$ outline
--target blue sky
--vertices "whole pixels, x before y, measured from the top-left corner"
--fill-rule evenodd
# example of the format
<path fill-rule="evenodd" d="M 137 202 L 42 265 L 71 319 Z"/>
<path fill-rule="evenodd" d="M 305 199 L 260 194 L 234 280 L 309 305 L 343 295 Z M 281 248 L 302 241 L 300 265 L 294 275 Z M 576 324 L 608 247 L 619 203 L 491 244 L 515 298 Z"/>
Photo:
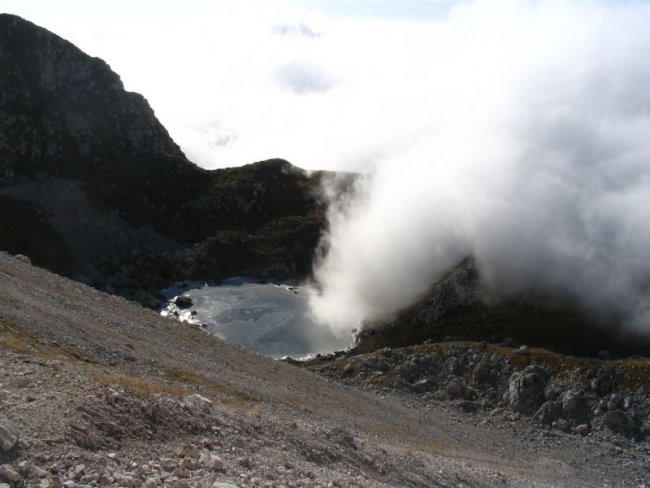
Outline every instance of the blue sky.
<path fill-rule="evenodd" d="M 2 4 L 2 11 L 30 17 L 77 15 L 103 15 L 118 16 L 131 13 L 157 15 L 181 15 L 210 11 L 215 4 L 234 3 L 226 1 L 217 2 L 204 0 L 195 0 L 182 2 L 171 0 L 137 0 L 127 1 L 65 0 L 56 2 L 45 0 L 5 0 Z M 455 0 L 291 0 L 287 1 L 275 0 L 277 4 L 291 3 L 298 8 L 315 9 L 327 14 L 348 17 L 378 18 L 387 19 L 421 19 L 436 18 L 447 14 L 451 5 L 459 1 Z"/>

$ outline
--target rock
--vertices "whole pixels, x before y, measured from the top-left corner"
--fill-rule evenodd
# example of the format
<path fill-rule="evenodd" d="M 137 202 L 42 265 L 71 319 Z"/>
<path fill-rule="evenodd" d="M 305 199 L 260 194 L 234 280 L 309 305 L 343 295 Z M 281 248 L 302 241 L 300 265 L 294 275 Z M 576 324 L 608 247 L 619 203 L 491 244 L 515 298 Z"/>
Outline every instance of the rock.
<path fill-rule="evenodd" d="M 253 468 L 254 466 L 250 458 L 245 457 L 247 458 L 239 458 L 237 461 L 239 465 L 249 470 Z"/>
<path fill-rule="evenodd" d="M 237 486 L 229 483 L 219 482 L 214 482 L 212 486 L 212 488 L 238 488 Z"/>
<path fill-rule="evenodd" d="M 462 411 L 466 413 L 474 413 L 479 410 L 480 406 L 477 402 L 472 401 L 468 400 L 461 400 L 455 403 L 455 405 Z"/>
<path fill-rule="evenodd" d="M 475 391 L 465 385 L 462 381 L 454 380 L 448 384 L 445 390 L 449 396 L 452 400 L 456 399 L 467 400 L 474 400 L 477 396 Z"/>
<path fill-rule="evenodd" d="M 29 257 L 22 254 L 17 254 L 13 257 L 15 257 L 15 259 L 25 264 L 31 265 L 32 263 L 30 258 Z"/>
<path fill-rule="evenodd" d="M 19 436 L 17 432 L 11 428 L 5 423 L 0 423 L 0 453 L 8 453 L 16 449 L 19 440 Z"/>
<path fill-rule="evenodd" d="M 386 347 L 377 352 L 385 357 L 392 357 L 392 352 L 391 348 Z"/>
<path fill-rule="evenodd" d="M 0 465 L 0 479 L 12 483 L 18 483 L 23 481 L 23 477 L 16 471 L 10 466 L 5 464 L 6 465 Z"/>
<path fill-rule="evenodd" d="M 76 478 L 81 478 L 81 477 L 84 473 L 86 468 L 85 464 L 80 464 L 74 467 L 73 474 Z"/>
<path fill-rule="evenodd" d="M 185 295 L 180 295 L 175 298 L 174 303 L 177 307 L 184 309 L 193 306 L 193 300 L 189 297 Z"/>
<path fill-rule="evenodd" d="M 210 470 L 217 472 L 225 472 L 225 466 L 223 462 L 217 455 L 209 453 L 202 453 L 199 458 L 199 464 Z"/>
<path fill-rule="evenodd" d="M 548 401 L 543 404 L 536 413 L 535 416 L 541 423 L 547 425 L 551 425 L 562 416 L 563 412 L 562 402 L 553 400 L 552 401 Z"/>
<path fill-rule="evenodd" d="M 587 435 L 590 429 L 589 425 L 587 424 L 581 424 L 577 426 L 576 425 L 575 432 L 576 434 L 581 435 Z"/>
<path fill-rule="evenodd" d="M 627 436 L 632 436 L 635 429 L 635 425 L 633 421 L 623 410 L 617 409 L 606 412 L 603 416 L 603 424 L 612 431 Z"/>
<path fill-rule="evenodd" d="M 508 397 L 511 408 L 518 412 L 528 414 L 535 412 L 540 407 L 544 400 L 544 391 L 548 380 L 546 371 L 539 366 L 531 365 L 520 371 L 513 373 L 509 379 L 508 388 Z"/>
<path fill-rule="evenodd" d="M 517 351 L 518 354 L 523 355 L 529 355 L 530 351 L 529 352 L 529 347 L 526 345 L 522 345 Z"/>
<path fill-rule="evenodd" d="M 418 381 L 410 386 L 411 391 L 415 393 L 423 393 L 427 391 L 431 390 L 435 388 L 435 382 L 429 379 L 423 379 Z"/>
<path fill-rule="evenodd" d="M 544 394 L 544 398 L 548 401 L 557 400 L 563 392 L 562 388 L 559 385 L 555 384 L 549 384 L 545 389 Z"/>
<path fill-rule="evenodd" d="M 569 432 L 571 428 L 571 425 L 569 421 L 565 419 L 558 419 L 552 423 L 553 428 L 554 428 L 563 432 Z"/>
<path fill-rule="evenodd" d="M 610 398 L 607 402 L 607 409 L 610 410 L 615 410 L 619 409 L 622 405 L 623 401 L 623 396 L 617 393 L 613 393 L 610 397 Z"/>
<path fill-rule="evenodd" d="M 606 395 L 611 392 L 614 386 L 614 380 L 612 374 L 612 368 L 606 365 L 603 365 L 595 370 L 590 382 L 590 386 L 597 394 L 602 396 Z"/>
<path fill-rule="evenodd" d="M 562 407 L 564 415 L 567 419 L 584 419 L 588 413 L 589 407 L 582 391 L 576 390 L 569 390 L 562 396 Z"/>

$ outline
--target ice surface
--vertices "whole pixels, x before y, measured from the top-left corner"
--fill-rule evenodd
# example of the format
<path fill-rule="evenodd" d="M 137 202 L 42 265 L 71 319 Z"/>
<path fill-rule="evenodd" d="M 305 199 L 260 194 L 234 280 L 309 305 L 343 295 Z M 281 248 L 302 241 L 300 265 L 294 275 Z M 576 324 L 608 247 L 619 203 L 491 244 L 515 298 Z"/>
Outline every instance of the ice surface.
<path fill-rule="evenodd" d="M 197 311 L 193 321 L 207 324 L 206 331 L 231 342 L 241 344 L 247 348 L 272 357 L 290 356 L 301 357 L 347 348 L 352 340 L 351 335 L 337 335 L 327 327 L 315 322 L 310 314 L 307 302 L 307 294 L 304 288 L 285 285 L 259 284 L 238 280 L 228 282 L 220 286 L 207 286 L 185 292 L 195 302 L 191 309 Z"/>

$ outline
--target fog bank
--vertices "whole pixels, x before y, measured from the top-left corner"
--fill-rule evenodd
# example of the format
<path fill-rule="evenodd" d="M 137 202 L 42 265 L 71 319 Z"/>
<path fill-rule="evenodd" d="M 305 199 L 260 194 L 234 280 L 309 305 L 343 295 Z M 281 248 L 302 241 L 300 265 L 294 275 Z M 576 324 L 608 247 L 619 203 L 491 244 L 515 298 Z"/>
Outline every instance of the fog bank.
<path fill-rule="evenodd" d="M 441 274 L 467 255 L 475 256 L 487 287 L 500 297 L 532 290 L 565 294 L 597 313 L 621 316 L 632 328 L 650 327 L 650 219 L 650 64 L 650 8 L 643 2 L 475 2 L 455 8 L 448 19 L 431 27 L 426 44 L 404 62 L 413 78 L 376 100 L 388 112 L 376 137 L 385 143 L 375 147 L 370 176 L 362 181 L 354 200 L 332 206 L 326 240 L 329 251 L 314 271 L 322 292 L 311 297 L 312 312 L 322 321 L 339 328 L 355 327 L 360 321 L 382 317 L 416 300 Z"/>

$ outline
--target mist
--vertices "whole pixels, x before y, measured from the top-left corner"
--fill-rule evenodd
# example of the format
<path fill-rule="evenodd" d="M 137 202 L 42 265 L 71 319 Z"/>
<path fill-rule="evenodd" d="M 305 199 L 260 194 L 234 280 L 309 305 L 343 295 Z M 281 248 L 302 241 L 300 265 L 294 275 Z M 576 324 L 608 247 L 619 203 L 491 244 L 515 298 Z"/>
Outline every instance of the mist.
<path fill-rule="evenodd" d="M 650 95 L 650 10 L 646 2 L 480 2 L 455 7 L 447 19 L 432 26 L 421 49 L 408 55 L 411 80 L 389 86 L 393 91 L 388 101 L 378 99 L 388 114 L 376 136 L 386 144 L 374 146 L 369 173 L 359 181 L 354 197 L 331 203 L 328 231 L 324 238 L 327 255 L 317 263 L 314 273 L 319 291 L 311 296 L 311 308 L 317 319 L 335 328 L 350 329 L 367 320 L 383 318 L 416 300 L 434 281 L 466 255 L 475 256 L 486 289 L 497 298 L 532 292 L 566 296 L 598 315 L 621 319 L 631 328 L 650 331 Z"/>

